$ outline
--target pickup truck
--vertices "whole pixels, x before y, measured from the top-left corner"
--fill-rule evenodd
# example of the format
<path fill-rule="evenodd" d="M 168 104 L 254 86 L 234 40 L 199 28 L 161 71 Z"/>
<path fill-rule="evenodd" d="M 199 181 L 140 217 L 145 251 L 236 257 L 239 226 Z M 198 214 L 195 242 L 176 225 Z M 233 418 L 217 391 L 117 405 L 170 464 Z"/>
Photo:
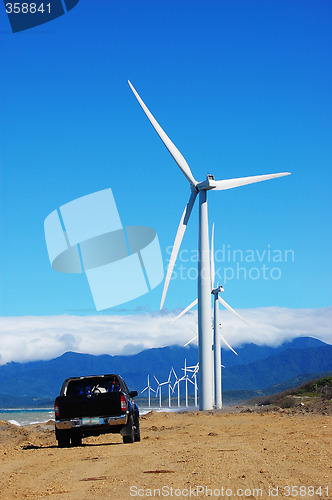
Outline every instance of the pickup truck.
<path fill-rule="evenodd" d="M 125 382 L 119 375 L 108 374 L 107 375 L 76 377 L 72 377 L 65 380 L 60 391 L 60 395 L 56 398 L 54 406 L 55 414 L 55 432 L 59 447 L 78 446 L 82 445 L 82 437 L 95 436 L 107 433 L 121 433 L 124 443 L 132 443 L 140 440 L 139 415 L 139 410 L 133 398 L 137 396 L 137 391 L 129 391 Z"/>

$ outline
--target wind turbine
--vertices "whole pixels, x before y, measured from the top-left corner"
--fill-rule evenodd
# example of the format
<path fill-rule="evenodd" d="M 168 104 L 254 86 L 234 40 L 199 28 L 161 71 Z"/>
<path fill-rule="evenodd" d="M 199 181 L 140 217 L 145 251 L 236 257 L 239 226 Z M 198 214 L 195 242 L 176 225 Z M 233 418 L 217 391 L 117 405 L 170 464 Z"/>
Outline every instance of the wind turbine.
<path fill-rule="evenodd" d="M 184 370 L 184 376 L 178 380 L 178 384 L 179 383 L 183 380 L 185 381 L 185 406 L 188 407 L 188 382 L 193 383 L 191 384 L 195 385 L 194 383 L 189 377 L 187 372 L 190 371 L 187 366 L 186 363 L 186 358 L 185 361 L 185 367 L 181 369 Z"/>
<path fill-rule="evenodd" d="M 193 373 L 192 377 L 190 377 L 194 379 L 194 389 L 195 407 L 199 406 L 197 404 L 197 394 L 198 390 L 197 381 L 197 374 L 199 370 L 199 364 L 198 362 L 195 366 L 187 367 L 187 370 Z"/>
<path fill-rule="evenodd" d="M 225 290 L 220 284 L 215 288 L 214 284 L 215 280 L 214 244 L 214 222 L 212 228 L 211 247 L 211 293 L 214 298 L 214 319 L 212 329 L 213 327 L 213 356 L 214 364 L 213 362 L 214 370 L 214 405 L 216 409 L 220 409 L 222 406 L 221 366 L 221 350 L 220 339 L 237 355 L 237 353 L 230 345 L 219 330 L 219 302 L 226 308 L 249 326 L 251 325 L 238 313 L 223 299 L 218 295 Z M 176 317 L 170 322 L 170 325 L 174 323 L 182 316 L 196 305 L 198 301 L 198 298 L 190 304 Z M 187 342 L 185 345 L 186 346 L 197 338 L 197 332 L 196 336 Z"/>
<path fill-rule="evenodd" d="M 190 184 L 191 194 L 188 202 L 182 215 L 175 239 L 166 276 L 160 308 L 163 306 L 170 280 L 177 256 L 197 195 L 199 195 L 199 224 L 198 247 L 198 340 L 200 369 L 199 374 L 199 410 L 213 409 L 213 377 L 211 364 L 212 346 L 210 327 L 210 296 L 211 290 L 209 246 L 208 212 L 207 207 L 207 191 L 212 190 L 216 191 L 229 189 L 278 177 L 289 175 L 289 172 L 220 180 L 215 180 L 214 175 L 208 174 L 205 180 L 198 182 L 194 177 L 185 159 L 160 126 L 142 100 L 132 84 L 128 82 L 132 91 L 155 130 Z"/>
<path fill-rule="evenodd" d="M 169 376 L 167 381 L 168 387 L 168 392 L 169 404 L 169 408 L 171 408 L 171 394 L 173 391 L 171 384 L 171 380 L 172 372 L 174 371 L 172 367 L 169 373 Z"/>
<path fill-rule="evenodd" d="M 152 390 L 152 392 L 156 392 L 150 385 L 149 376 L 148 374 L 147 379 L 148 383 L 147 387 L 142 390 L 141 393 L 142 395 L 147 389 L 148 391 L 148 407 L 151 408 L 150 399 L 150 394 Z"/>
<path fill-rule="evenodd" d="M 177 406 L 180 407 L 180 385 L 178 383 L 179 380 L 177 375 L 174 369 L 174 367 L 172 367 L 172 370 L 176 380 L 172 389 L 173 394 L 176 386 L 177 386 Z"/>
<path fill-rule="evenodd" d="M 223 299 L 218 295 L 225 290 L 220 284 L 215 289 L 215 273 L 214 250 L 214 222 L 212 228 L 211 249 L 211 293 L 214 299 L 214 311 L 213 334 L 213 343 L 214 365 L 214 401 L 216 409 L 222 409 L 222 396 L 221 373 L 221 353 L 220 336 L 226 345 L 237 355 L 236 351 L 230 346 L 224 337 L 220 334 L 219 329 L 220 325 L 219 322 L 219 302 L 226 308 L 249 326 L 251 325 Z"/>
<path fill-rule="evenodd" d="M 168 384 L 168 382 L 159 383 L 159 382 L 155 375 L 154 377 L 157 383 L 156 398 L 158 395 L 158 390 L 159 392 L 159 406 L 161 409 L 162 405 L 162 398 L 161 387 L 164 385 Z"/>

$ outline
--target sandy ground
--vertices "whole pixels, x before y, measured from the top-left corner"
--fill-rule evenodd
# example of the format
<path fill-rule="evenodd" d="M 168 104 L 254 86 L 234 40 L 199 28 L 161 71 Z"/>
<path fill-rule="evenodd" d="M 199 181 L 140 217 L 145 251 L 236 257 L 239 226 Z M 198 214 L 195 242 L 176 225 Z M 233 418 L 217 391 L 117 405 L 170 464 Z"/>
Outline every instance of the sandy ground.
<path fill-rule="evenodd" d="M 215 413 L 211 412 L 179 413 L 151 413 L 141 418 L 142 442 L 123 445 L 121 435 L 106 435 L 84 439 L 82 447 L 62 449 L 57 448 L 52 423 L 17 427 L 6 422 L 0 422 L 0 498 L 5 500 L 15 498 L 42 498 L 50 496 L 55 499 L 128 499 L 136 497 L 175 498 L 271 498 L 286 497 L 332 499 L 331 439 L 331 415 L 297 414 L 283 411 L 266 413 Z"/>

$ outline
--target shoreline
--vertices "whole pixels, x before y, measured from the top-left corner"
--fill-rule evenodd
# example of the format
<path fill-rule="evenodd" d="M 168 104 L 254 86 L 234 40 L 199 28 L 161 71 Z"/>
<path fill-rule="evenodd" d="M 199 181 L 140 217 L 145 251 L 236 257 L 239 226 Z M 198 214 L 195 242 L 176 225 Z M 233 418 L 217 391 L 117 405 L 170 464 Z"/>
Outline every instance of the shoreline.
<path fill-rule="evenodd" d="M 20 427 L 27 425 L 40 424 L 44 423 L 50 420 L 54 420 L 54 408 L 49 407 L 47 408 L 16 408 L 0 409 L 0 421 L 6 421 Z M 144 416 L 151 412 L 162 413 L 177 413 L 190 412 L 190 413 L 199 411 L 197 407 L 173 407 L 169 408 L 165 407 L 153 407 L 149 408 L 144 406 L 139 408 L 140 416 Z M 208 410 L 210 411 L 222 413 L 233 413 L 241 411 L 244 408 L 248 408 L 248 405 L 241 406 L 229 405 L 225 405 L 221 410 Z"/>

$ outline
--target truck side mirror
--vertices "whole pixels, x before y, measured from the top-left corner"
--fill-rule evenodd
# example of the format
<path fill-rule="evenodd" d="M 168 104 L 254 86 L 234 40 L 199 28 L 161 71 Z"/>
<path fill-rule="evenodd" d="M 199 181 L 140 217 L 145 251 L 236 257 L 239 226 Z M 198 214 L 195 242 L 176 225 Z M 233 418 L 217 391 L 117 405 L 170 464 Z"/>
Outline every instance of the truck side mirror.
<path fill-rule="evenodd" d="M 130 391 L 130 393 L 129 394 L 131 398 L 133 398 L 137 396 L 138 394 L 138 392 L 136 391 Z"/>

